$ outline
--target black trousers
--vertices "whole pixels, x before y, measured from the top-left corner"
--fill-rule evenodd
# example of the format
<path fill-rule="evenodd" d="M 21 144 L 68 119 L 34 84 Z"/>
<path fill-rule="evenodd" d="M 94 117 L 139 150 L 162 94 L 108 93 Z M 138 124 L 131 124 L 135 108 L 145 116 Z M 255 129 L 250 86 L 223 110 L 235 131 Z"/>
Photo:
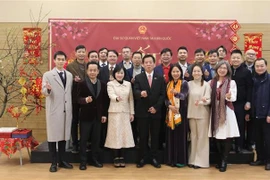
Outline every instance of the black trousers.
<path fill-rule="evenodd" d="M 149 117 L 147 118 L 138 118 L 139 136 L 140 139 L 139 144 L 139 157 L 138 155 L 139 160 L 144 159 L 147 151 L 148 149 L 148 143 L 149 133 L 150 131 L 151 143 L 151 154 L 152 158 L 157 158 L 159 142 L 160 121 L 160 119 L 152 118 L 153 117 Z"/>
<path fill-rule="evenodd" d="M 231 138 L 226 138 L 228 139 L 215 139 L 216 144 L 218 152 L 219 152 L 220 159 L 220 163 L 222 161 L 226 161 L 226 163 L 230 152 L 232 140 Z"/>
<path fill-rule="evenodd" d="M 136 117 L 134 117 L 134 120 L 131 124 L 133 136 L 135 144 L 139 143 L 138 142 L 138 125 L 137 121 L 138 121 Z"/>
<path fill-rule="evenodd" d="M 257 159 L 260 160 L 266 160 L 268 164 L 269 162 L 270 164 L 270 123 L 266 123 L 266 118 L 258 119 L 257 117 L 254 121 L 255 135 L 256 139 L 255 140 L 256 145 Z"/>
<path fill-rule="evenodd" d="M 159 140 L 159 148 L 162 149 L 163 149 L 163 145 L 165 142 L 166 132 L 166 128 L 167 126 L 165 122 L 167 110 L 167 106 L 166 108 L 165 103 L 162 107 L 161 111 L 162 115 L 161 113 L 160 127 Z"/>
<path fill-rule="evenodd" d="M 255 142 L 255 137 L 254 124 L 254 120 L 251 116 L 250 119 L 250 121 L 247 121 L 246 124 L 246 129 L 247 127 L 246 134 L 247 134 L 246 141 L 246 145 L 247 147 L 254 144 Z"/>
<path fill-rule="evenodd" d="M 58 157 L 58 162 L 62 162 L 64 158 L 65 151 L 66 141 L 59 141 L 58 144 L 58 155 L 57 157 L 56 143 L 58 142 L 48 142 L 49 151 L 51 156 L 52 164 L 57 164 L 57 159 Z"/>
<path fill-rule="evenodd" d="M 76 103 L 73 103 L 72 106 L 72 123 L 71 130 L 72 142 L 73 146 L 78 146 L 78 129 L 79 119 L 80 105 Z"/>
<path fill-rule="evenodd" d="M 235 138 L 235 145 L 241 148 L 244 148 L 245 136 L 245 116 L 246 112 L 244 108 L 246 102 L 234 102 L 233 105 L 234 106 L 234 110 L 236 117 L 238 125 L 240 136 L 241 137 Z"/>
<path fill-rule="evenodd" d="M 101 121 L 97 120 L 91 121 L 80 121 L 80 158 L 82 163 L 87 163 L 87 153 L 86 151 L 87 147 L 87 143 L 90 136 L 91 142 L 91 148 L 92 158 L 94 159 L 98 159 L 99 148 L 100 142 L 100 137 Z"/>

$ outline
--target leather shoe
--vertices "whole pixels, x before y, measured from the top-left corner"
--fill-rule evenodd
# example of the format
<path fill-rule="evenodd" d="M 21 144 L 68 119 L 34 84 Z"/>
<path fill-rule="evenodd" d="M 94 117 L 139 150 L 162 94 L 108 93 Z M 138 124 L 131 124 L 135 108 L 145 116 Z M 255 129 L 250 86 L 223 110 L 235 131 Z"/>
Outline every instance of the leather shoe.
<path fill-rule="evenodd" d="M 55 164 L 51 164 L 49 171 L 52 172 L 57 172 L 57 165 Z"/>
<path fill-rule="evenodd" d="M 86 170 L 87 168 L 86 163 L 81 163 L 79 167 L 80 170 Z"/>
<path fill-rule="evenodd" d="M 120 167 L 124 168 L 125 166 L 125 161 L 123 157 L 120 157 L 119 159 Z"/>
<path fill-rule="evenodd" d="M 144 166 L 145 164 L 144 159 L 141 159 L 137 164 L 137 168 L 140 168 Z"/>
<path fill-rule="evenodd" d="M 264 165 L 264 162 L 260 160 L 258 160 L 254 162 L 250 162 L 250 165 L 253 166 L 257 166 Z"/>
<path fill-rule="evenodd" d="M 64 161 L 63 161 L 61 162 L 60 162 L 58 166 L 64 168 L 68 169 L 72 169 L 74 167 L 72 165 Z"/>
<path fill-rule="evenodd" d="M 98 161 L 98 160 L 93 158 L 93 166 L 100 168 L 104 167 L 103 166 L 103 164 Z"/>
<path fill-rule="evenodd" d="M 152 165 L 156 168 L 161 168 L 161 165 L 156 161 L 158 160 L 154 159 L 152 161 Z"/>
<path fill-rule="evenodd" d="M 120 166 L 120 162 L 119 157 L 116 157 L 114 160 L 114 166 L 117 168 L 121 167 Z"/>
<path fill-rule="evenodd" d="M 198 169 L 202 167 L 194 165 L 193 167 L 194 169 Z"/>
<path fill-rule="evenodd" d="M 79 150 L 78 145 L 74 145 L 72 148 L 71 153 L 75 154 L 79 153 Z"/>
<path fill-rule="evenodd" d="M 270 170 L 270 163 L 267 163 L 265 166 L 265 170 Z"/>

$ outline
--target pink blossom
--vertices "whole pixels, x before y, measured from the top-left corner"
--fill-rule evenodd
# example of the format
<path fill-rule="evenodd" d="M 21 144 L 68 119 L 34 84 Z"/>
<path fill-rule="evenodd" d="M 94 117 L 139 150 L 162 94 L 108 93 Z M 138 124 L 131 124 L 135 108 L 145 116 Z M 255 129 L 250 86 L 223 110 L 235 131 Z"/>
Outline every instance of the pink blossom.
<path fill-rule="evenodd" d="M 78 33 L 77 36 L 80 37 L 81 37 L 81 33 Z"/>
<path fill-rule="evenodd" d="M 205 38 L 206 36 L 206 34 L 201 35 Z"/>
<path fill-rule="evenodd" d="M 66 37 L 67 35 L 68 34 L 64 33 L 63 32 L 62 37 Z"/>
<path fill-rule="evenodd" d="M 86 31 L 85 34 L 88 34 L 88 31 Z"/>
<path fill-rule="evenodd" d="M 226 33 L 225 37 L 227 38 L 228 36 Z"/>
<path fill-rule="evenodd" d="M 197 31 L 196 34 L 197 35 L 198 35 Z"/>
<path fill-rule="evenodd" d="M 223 28 L 226 30 L 227 30 L 227 27 Z"/>
<path fill-rule="evenodd" d="M 219 39 L 221 39 L 221 35 L 219 34 L 218 34 L 215 36 Z"/>
<path fill-rule="evenodd" d="M 63 22 L 59 22 L 59 26 L 63 26 L 65 24 Z"/>
<path fill-rule="evenodd" d="M 211 40 L 211 37 L 209 35 L 207 39 L 210 40 Z"/>
<path fill-rule="evenodd" d="M 57 32 L 55 35 L 56 36 L 58 36 Z"/>
<path fill-rule="evenodd" d="M 203 29 L 201 29 L 200 31 L 202 34 L 203 30 Z"/>
<path fill-rule="evenodd" d="M 224 24 L 222 23 L 221 22 L 220 27 L 224 27 Z"/>
<path fill-rule="evenodd" d="M 72 31 L 72 27 L 70 26 L 68 26 L 67 29 L 68 31 Z"/>
<path fill-rule="evenodd" d="M 216 27 L 213 27 L 212 30 L 214 32 L 216 32 Z"/>
<path fill-rule="evenodd" d="M 75 40 L 76 38 L 76 36 L 71 37 Z"/>

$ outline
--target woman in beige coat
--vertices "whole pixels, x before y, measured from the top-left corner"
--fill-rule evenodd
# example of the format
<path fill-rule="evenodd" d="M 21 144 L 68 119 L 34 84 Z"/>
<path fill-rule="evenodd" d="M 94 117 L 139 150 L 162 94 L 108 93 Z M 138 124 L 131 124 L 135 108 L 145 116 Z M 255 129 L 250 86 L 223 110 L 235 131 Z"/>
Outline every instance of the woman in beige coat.
<path fill-rule="evenodd" d="M 110 100 L 110 104 L 108 112 L 108 126 L 106 139 L 105 146 L 114 150 L 114 167 L 125 167 L 123 148 L 130 148 L 135 146 L 131 127 L 131 123 L 134 119 L 134 105 L 132 87 L 130 82 L 123 80 L 126 74 L 124 67 L 116 66 L 113 73 L 114 80 L 107 83 L 107 89 Z"/>
<path fill-rule="evenodd" d="M 192 75 L 193 80 L 188 82 L 189 88 L 188 111 L 188 116 L 191 134 L 191 151 L 189 157 L 189 167 L 194 167 L 192 168 L 197 169 L 201 167 L 205 168 L 209 168 L 209 141 L 208 132 L 210 115 L 210 111 L 209 107 L 211 96 L 211 88 L 209 84 L 203 78 L 203 71 L 202 66 L 198 64 L 194 64 L 191 69 Z"/>

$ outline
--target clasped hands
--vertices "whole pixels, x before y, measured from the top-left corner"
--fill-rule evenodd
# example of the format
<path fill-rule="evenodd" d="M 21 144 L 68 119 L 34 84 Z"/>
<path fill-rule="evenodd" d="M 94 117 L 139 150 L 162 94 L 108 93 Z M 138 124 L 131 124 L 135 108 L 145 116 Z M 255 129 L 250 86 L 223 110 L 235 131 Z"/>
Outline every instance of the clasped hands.
<path fill-rule="evenodd" d="M 206 101 L 210 99 L 209 98 L 203 97 L 202 96 L 201 100 L 196 100 L 195 102 L 195 106 L 198 106 L 200 101 L 202 101 L 204 103 L 208 102 Z"/>

